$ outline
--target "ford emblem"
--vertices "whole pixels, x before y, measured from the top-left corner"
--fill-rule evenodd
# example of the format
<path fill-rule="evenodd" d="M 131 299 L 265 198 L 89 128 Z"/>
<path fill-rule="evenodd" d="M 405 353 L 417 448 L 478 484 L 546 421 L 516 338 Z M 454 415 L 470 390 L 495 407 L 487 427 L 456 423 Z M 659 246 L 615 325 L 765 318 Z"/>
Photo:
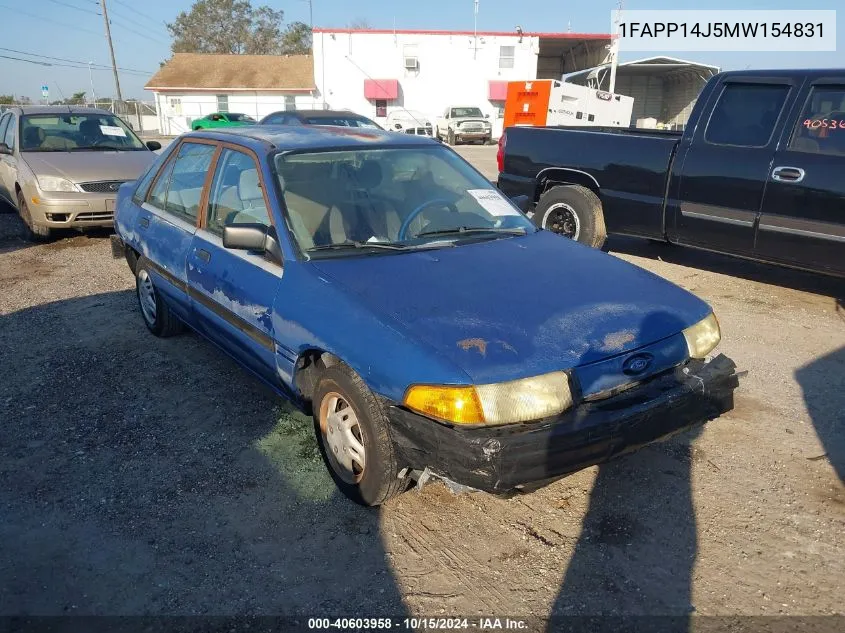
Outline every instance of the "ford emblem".
<path fill-rule="evenodd" d="M 112 191 L 116 191 L 119 189 L 120 185 L 119 183 L 112 183 L 109 185 L 109 189 Z"/>
<path fill-rule="evenodd" d="M 629 375 L 639 375 L 645 372 L 649 368 L 653 360 L 652 354 L 640 353 L 629 357 L 624 361 L 622 369 L 624 374 Z"/>

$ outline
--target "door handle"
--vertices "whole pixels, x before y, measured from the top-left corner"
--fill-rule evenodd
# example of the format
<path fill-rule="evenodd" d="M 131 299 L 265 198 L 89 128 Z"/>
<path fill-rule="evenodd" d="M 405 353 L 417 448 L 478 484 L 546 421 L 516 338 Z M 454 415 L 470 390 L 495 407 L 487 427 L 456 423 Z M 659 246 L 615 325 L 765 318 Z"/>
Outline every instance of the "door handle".
<path fill-rule="evenodd" d="M 148 228 L 150 223 L 150 221 L 149 217 L 142 217 L 139 222 L 141 228 Z"/>
<path fill-rule="evenodd" d="M 772 179 L 776 181 L 782 182 L 797 183 L 802 181 L 806 175 L 804 169 L 787 166 L 775 167 L 772 173 Z"/>
<path fill-rule="evenodd" d="M 206 263 L 210 262 L 211 256 L 209 252 L 203 249 L 196 249 L 197 258 Z"/>

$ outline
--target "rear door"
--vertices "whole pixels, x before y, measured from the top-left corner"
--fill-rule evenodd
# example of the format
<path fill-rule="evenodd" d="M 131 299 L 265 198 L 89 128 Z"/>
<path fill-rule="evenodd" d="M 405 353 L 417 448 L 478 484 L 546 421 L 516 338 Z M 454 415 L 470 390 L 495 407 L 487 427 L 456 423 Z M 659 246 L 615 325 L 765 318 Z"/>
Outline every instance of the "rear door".
<path fill-rule="evenodd" d="M 731 253 L 751 255 L 754 249 L 755 226 L 778 139 L 777 131 L 786 115 L 786 107 L 796 90 L 793 80 L 786 78 L 751 78 L 743 76 L 736 78 L 729 77 L 712 92 L 709 118 L 704 125 L 697 125 L 690 146 L 681 148 L 681 175 L 676 189 L 668 194 L 678 202 L 669 205 L 674 211 L 674 233 L 678 242 Z"/>
<path fill-rule="evenodd" d="M 845 160 L 845 76 L 808 82 L 800 98 L 801 108 L 795 108 L 793 124 L 787 127 L 770 173 L 759 224 L 756 247 L 759 257 L 797 266 L 845 274 Z"/>
<path fill-rule="evenodd" d="M 272 322 L 273 306 L 282 276 L 282 266 L 266 259 L 263 254 L 223 248 L 222 238 L 224 226 L 248 223 L 259 223 L 273 227 L 261 171 L 256 155 L 243 148 L 226 145 L 218 156 L 201 227 L 194 238 L 188 259 L 188 274 L 189 290 L 198 325 L 207 336 L 271 384 L 278 385 Z"/>
<path fill-rule="evenodd" d="M 155 288 L 162 293 L 175 313 L 183 320 L 190 323 L 194 322 L 187 290 L 187 257 L 195 234 L 201 195 L 216 147 L 212 144 L 187 141 L 182 143 L 161 172 L 151 188 L 147 201 L 142 206 L 137 225 L 139 233 L 145 234 L 142 240 L 146 256 L 152 263 Z"/>

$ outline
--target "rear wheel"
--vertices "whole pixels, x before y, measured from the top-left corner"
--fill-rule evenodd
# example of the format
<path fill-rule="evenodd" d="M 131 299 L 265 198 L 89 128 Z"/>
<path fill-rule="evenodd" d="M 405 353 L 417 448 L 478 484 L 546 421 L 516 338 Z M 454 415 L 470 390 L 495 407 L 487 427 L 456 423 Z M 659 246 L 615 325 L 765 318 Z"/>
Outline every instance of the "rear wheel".
<path fill-rule="evenodd" d="M 343 494 L 357 503 L 367 506 L 377 506 L 403 491 L 407 484 L 407 480 L 398 478 L 398 468 L 394 445 L 389 432 L 389 423 L 381 405 L 360 377 L 346 365 L 338 364 L 325 369 L 318 381 L 313 398 L 315 432 L 322 457 L 334 481 Z"/>
<path fill-rule="evenodd" d="M 34 223 L 24 195 L 22 191 L 17 192 L 18 211 L 26 229 L 26 237 L 29 241 L 38 242 L 43 242 L 49 240 L 52 234 L 50 228 L 45 226 L 41 226 Z"/>
<path fill-rule="evenodd" d="M 150 262 L 142 256 L 138 261 L 136 267 L 136 292 L 143 319 L 148 329 L 155 335 L 161 337 L 168 337 L 180 333 L 183 329 L 183 324 L 172 312 L 156 290 L 150 271 Z"/>
<path fill-rule="evenodd" d="M 595 248 L 601 248 L 606 238 L 606 232 L 601 201 L 593 192 L 583 186 L 555 186 L 542 195 L 535 211 L 534 221 L 538 226 Z"/>

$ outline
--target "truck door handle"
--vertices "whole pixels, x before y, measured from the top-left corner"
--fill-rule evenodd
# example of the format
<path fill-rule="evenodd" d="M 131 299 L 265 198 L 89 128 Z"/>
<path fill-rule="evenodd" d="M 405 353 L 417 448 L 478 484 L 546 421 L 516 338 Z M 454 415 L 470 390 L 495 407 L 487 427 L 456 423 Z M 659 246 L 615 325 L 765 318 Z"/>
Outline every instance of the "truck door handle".
<path fill-rule="evenodd" d="M 211 256 L 209 252 L 203 249 L 196 249 L 197 258 L 206 263 L 210 262 Z"/>
<path fill-rule="evenodd" d="M 802 181 L 806 175 L 804 169 L 787 166 L 775 167 L 772 173 L 772 179 L 776 181 L 782 182 L 797 183 Z"/>
<path fill-rule="evenodd" d="M 141 228 L 148 228 L 150 223 L 150 221 L 149 217 L 142 217 L 139 222 Z"/>

